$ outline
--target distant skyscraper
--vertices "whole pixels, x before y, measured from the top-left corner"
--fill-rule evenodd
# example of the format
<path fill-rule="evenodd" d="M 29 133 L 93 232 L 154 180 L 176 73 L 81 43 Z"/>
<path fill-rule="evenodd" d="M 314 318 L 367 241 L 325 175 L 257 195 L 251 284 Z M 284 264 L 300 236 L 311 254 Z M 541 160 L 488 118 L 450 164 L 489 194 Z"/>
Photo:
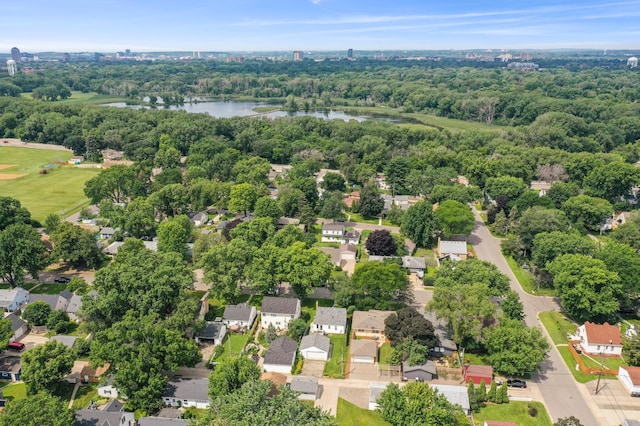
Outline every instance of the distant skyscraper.
<path fill-rule="evenodd" d="M 7 61 L 7 69 L 10 76 L 14 76 L 17 71 L 17 65 L 15 60 L 11 59 Z"/>
<path fill-rule="evenodd" d="M 294 51 L 293 54 L 293 60 L 296 61 L 302 61 L 303 59 L 303 52 L 301 51 Z"/>
<path fill-rule="evenodd" d="M 12 59 L 16 62 L 20 62 L 21 60 L 21 54 L 20 50 L 16 47 L 14 47 L 11 49 L 11 53 Z"/>
<path fill-rule="evenodd" d="M 521 57 L 522 60 L 525 61 L 531 61 L 533 58 L 533 54 L 530 52 L 522 52 Z"/>
<path fill-rule="evenodd" d="M 353 49 L 351 48 L 349 48 L 347 54 L 348 58 L 352 58 L 353 56 Z"/>

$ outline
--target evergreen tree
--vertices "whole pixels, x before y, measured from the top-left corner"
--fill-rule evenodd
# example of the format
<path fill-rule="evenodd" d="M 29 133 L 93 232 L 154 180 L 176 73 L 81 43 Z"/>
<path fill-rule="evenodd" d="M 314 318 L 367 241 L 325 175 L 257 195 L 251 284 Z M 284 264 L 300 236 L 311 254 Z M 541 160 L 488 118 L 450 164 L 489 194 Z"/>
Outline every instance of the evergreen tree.
<path fill-rule="evenodd" d="M 479 412 L 480 407 L 479 405 L 478 396 L 474 386 L 474 384 L 471 380 L 468 385 L 468 394 L 470 406 L 471 410 L 476 413 Z"/>
<path fill-rule="evenodd" d="M 497 386 L 496 381 L 492 381 L 489 391 L 487 395 L 487 400 L 491 402 L 496 402 L 497 392 Z"/>
<path fill-rule="evenodd" d="M 384 205 L 384 201 L 379 195 L 376 182 L 372 180 L 365 184 L 361 192 L 361 197 L 359 207 L 359 211 L 363 217 L 369 218 L 378 216 L 382 212 Z"/>
<path fill-rule="evenodd" d="M 476 392 L 476 398 L 479 404 L 484 405 L 484 402 L 486 402 L 488 397 L 486 388 L 486 384 L 484 380 L 482 380 L 478 389 Z"/>
<path fill-rule="evenodd" d="M 497 401 L 496 401 L 498 404 L 509 403 L 507 383 L 505 381 L 501 386 L 498 391 Z"/>

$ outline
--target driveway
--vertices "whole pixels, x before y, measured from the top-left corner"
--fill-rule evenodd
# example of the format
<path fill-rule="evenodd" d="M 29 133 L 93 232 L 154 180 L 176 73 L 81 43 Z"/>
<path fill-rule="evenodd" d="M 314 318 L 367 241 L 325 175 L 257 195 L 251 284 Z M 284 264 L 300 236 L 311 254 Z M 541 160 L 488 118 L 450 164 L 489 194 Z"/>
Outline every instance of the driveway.
<path fill-rule="evenodd" d="M 301 373 L 302 376 L 313 377 L 319 378 L 323 377 L 323 373 L 326 361 L 316 360 L 311 360 L 305 359 Z"/>
<path fill-rule="evenodd" d="M 30 333 L 20 339 L 21 343 L 25 344 L 26 348 L 24 349 L 29 349 L 46 344 L 49 340 L 49 338 L 43 335 L 39 335 Z"/>
<path fill-rule="evenodd" d="M 575 382 L 571 373 L 553 343 L 548 359 L 540 364 L 541 372 L 534 373 L 531 380 L 537 384 L 544 403 L 554 421 L 560 418 L 574 416 L 578 418 L 584 426 L 598 426 L 599 422 L 595 420 L 598 409 L 592 411 L 583 397 L 580 386 Z M 509 278 L 511 288 L 518 293 L 524 306 L 525 322 L 530 326 L 543 326 L 537 317 L 538 312 L 553 310 L 561 310 L 558 304 L 553 298 L 533 296 L 524 292 L 501 252 L 500 240 L 492 236 L 482 220 L 478 211 L 473 209 L 476 218 L 474 229 L 469 239 L 478 258 L 495 264 L 498 269 Z"/>
<path fill-rule="evenodd" d="M 349 362 L 348 366 L 349 370 L 347 374 L 348 379 L 365 380 L 372 380 L 374 381 L 379 379 L 379 375 L 378 368 L 377 364 L 358 363 L 354 362 Z"/>

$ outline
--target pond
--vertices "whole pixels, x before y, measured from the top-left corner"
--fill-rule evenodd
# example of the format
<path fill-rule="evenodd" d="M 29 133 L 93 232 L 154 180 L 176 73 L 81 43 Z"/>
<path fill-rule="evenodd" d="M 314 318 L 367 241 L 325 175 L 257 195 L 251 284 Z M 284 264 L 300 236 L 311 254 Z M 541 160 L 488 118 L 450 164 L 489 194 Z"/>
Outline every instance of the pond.
<path fill-rule="evenodd" d="M 310 111 L 285 111 L 277 110 L 264 113 L 258 113 L 254 109 L 269 107 L 278 108 L 279 105 L 262 102 L 218 101 L 199 101 L 195 102 L 189 102 L 182 105 L 173 105 L 166 107 L 160 105 L 156 108 L 140 105 L 129 105 L 124 102 L 107 103 L 103 106 L 138 109 L 154 109 L 183 110 L 190 113 L 207 113 L 213 117 L 224 118 L 251 116 L 261 116 L 270 118 L 310 116 L 330 120 L 337 119 L 345 121 L 355 120 L 361 122 L 368 120 L 380 121 L 396 123 L 415 123 L 416 121 L 408 118 L 384 115 L 369 115 L 353 114 L 343 111 L 334 110 Z"/>

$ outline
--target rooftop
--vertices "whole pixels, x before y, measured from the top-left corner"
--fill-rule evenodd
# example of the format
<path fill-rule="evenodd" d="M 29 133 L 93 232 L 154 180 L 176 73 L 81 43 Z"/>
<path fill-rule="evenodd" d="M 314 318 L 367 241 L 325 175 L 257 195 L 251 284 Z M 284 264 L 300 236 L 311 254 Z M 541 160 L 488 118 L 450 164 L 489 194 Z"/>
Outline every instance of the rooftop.
<path fill-rule="evenodd" d="M 301 341 L 300 350 L 316 347 L 328 353 L 330 350 L 330 338 L 322 334 L 318 333 L 313 333 L 303 337 Z"/>
<path fill-rule="evenodd" d="M 59 342 L 66 346 L 66 347 L 71 348 L 74 346 L 75 342 L 78 338 L 77 336 L 55 335 L 57 336 L 51 336 L 50 340 Z"/>
<path fill-rule="evenodd" d="M 297 313 L 300 305 L 300 300 L 296 298 L 274 297 L 264 297 L 261 311 L 264 313 L 272 313 L 285 314 L 289 315 Z"/>
<path fill-rule="evenodd" d="M 226 305 L 223 315 L 223 320 L 232 321 L 249 321 L 251 317 L 251 314 L 254 308 L 253 306 L 245 305 Z"/>
<path fill-rule="evenodd" d="M 468 375 L 484 377 L 493 377 L 493 370 L 492 366 L 482 365 L 469 365 L 466 368 L 466 374 Z"/>
<path fill-rule="evenodd" d="M 0 358 L 0 371 L 7 372 L 16 372 L 20 371 L 21 367 L 21 358 L 18 356 L 6 356 Z"/>
<path fill-rule="evenodd" d="M 293 376 L 290 386 L 291 390 L 305 394 L 317 394 L 318 390 L 318 379 L 309 377 Z"/>
<path fill-rule="evenodd" d="M 207 321 L 204 327 L 201 332 L 197 333 L 196 337 L 200 338 L 211 339 L 217 339 L 223 336 L 226 329 L 225 325 L 220 322 L 211 321 Z"/>
<path fill-rule="evenodd" d="M 352 340 L 350 346 L 350 355 L 355 356 L 370 357 L 377 358 L 378 349 L 376 341 L 366 339 L 368 340 Z"/>
<path fill-rule="evenodd" d="M 75 413 L 75 419 L 74 426 L 115 426 L 128 425 L 135 420 L 134 413 L 130 412 L 109 412 L 100 410 L 89 409 L 77 410 Z"/>
<path fill-rule="evenodd" d="M 640 367 L 623 366 L 619 368 L 621 368 L 625 370 L 629 375 L 631 381 L 633 385 L 640 386 Z"/>
<path fill-rule="evenodd" d="M 469 400 L 467 387 L 463 386 L 451 385 L 433 384 L 429 386 L 431 386 L 436 389 L 437 389 L 439 393 L 445 396 L 450 403 L 459 405 L 466 411 L 470 410 L 470 404 Z"/>
<path fill-rule="evenodd" d="M 392 311 L 387 311 L 372 310 L 368 311 L 354 311 L 352 318 L 352 329 L 377 330 L 384 330 L 385 326 L 384 322 L 387 317 L 395 313 Z"/>
<path fill-rule="evenodd" d="M 439 244 L 440 244 L 439 250 L 441 254 L 462 254 L 467 255 L 467 245 L 465 241 L 460 241 L 440 240 Z"/>
<path fill-rule="evenodd" d="M 620 328 L 616 326 L 611 325 L 606 322 L 603 324 L 596 324 L 587 321 L 584 325 L 587 338 L 590 344 L 617 345 L 622 345 L 622 340 L 620 334 Z"/>
<path fill-rule="evenodd" d="M 322 225 L 322 230 L 325 231 L 338 231 L 343 232 L 344 230 L 344 226 L 343 224 L 335 223 L 326 223 Z"/>
<path fill-rule="evenodd" d="M 139 419 L 137 425 L 140 426 L 186 426 L 191 424 L 191 420 L 187 419 L 170 418 L 160 417 L 144 417 Z"/>
<path fill-rule="evenodd" d="M 274 340 L 270 345 L 264 357 L 264 364 L 285 365 L 292 366 L 296 355 L 298 345 L 295 341 L 286 336 L 284 337 L 280 337 Z"/>
<path fill-rule="evenodd" d="M 347 317 L 347 313 L 345 308 L 332 307 L 318 307 L 317 309 L 315 318 L 313 320 L 313 324 L 327 325 L 342 326 L 346 326 Z"/>
<path fill-rule="evenodd" d="M 165 397 L 190 400 L 209 401 L 208 390 L 209 381 L 208 378 L 182 378 L 174 377 L 169 380 L 164 396 Z"/>

